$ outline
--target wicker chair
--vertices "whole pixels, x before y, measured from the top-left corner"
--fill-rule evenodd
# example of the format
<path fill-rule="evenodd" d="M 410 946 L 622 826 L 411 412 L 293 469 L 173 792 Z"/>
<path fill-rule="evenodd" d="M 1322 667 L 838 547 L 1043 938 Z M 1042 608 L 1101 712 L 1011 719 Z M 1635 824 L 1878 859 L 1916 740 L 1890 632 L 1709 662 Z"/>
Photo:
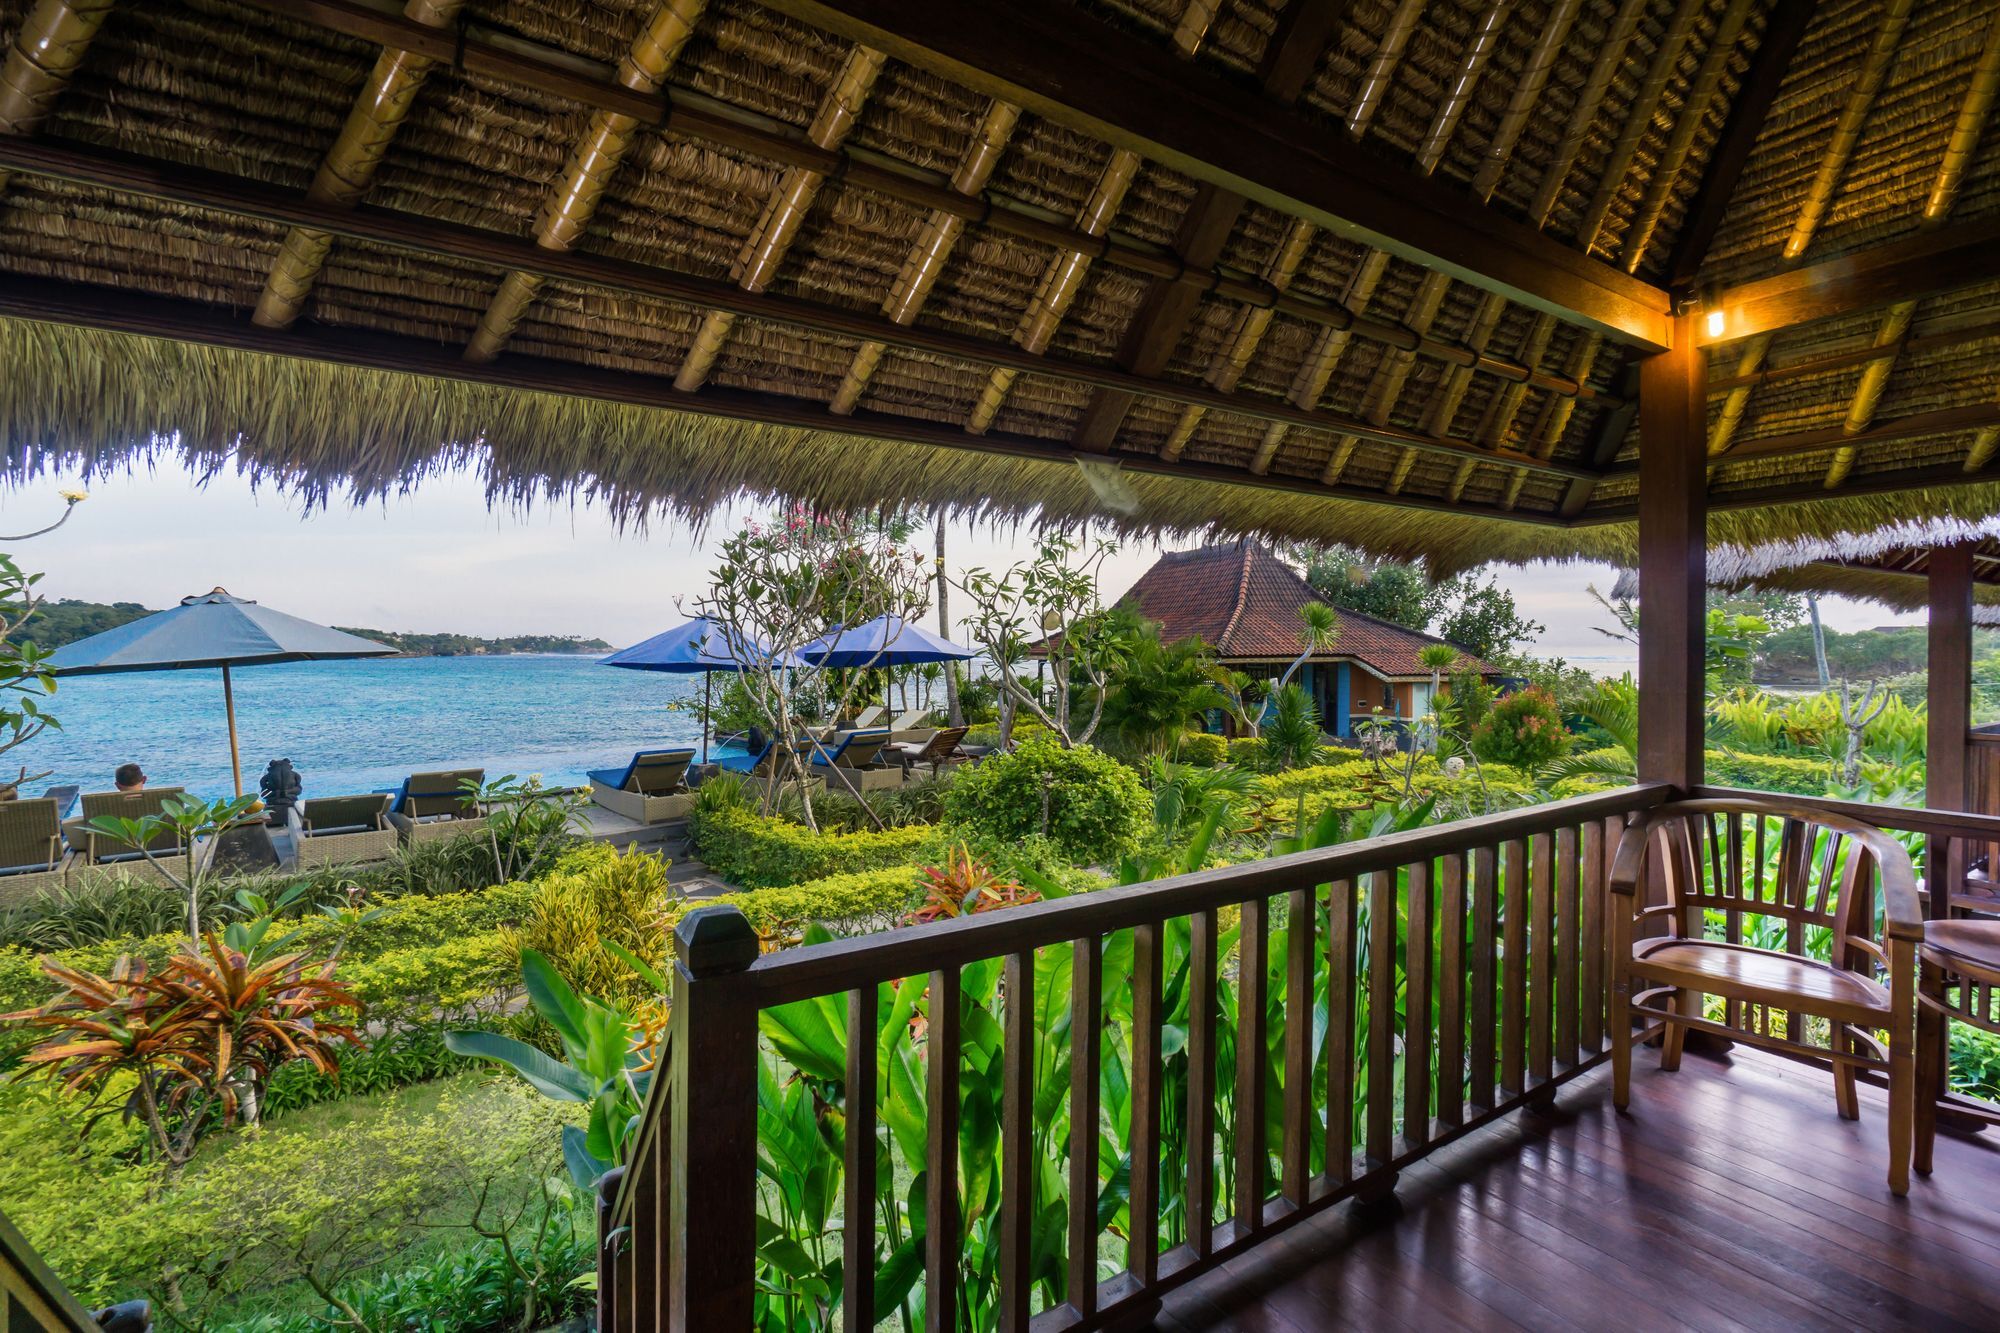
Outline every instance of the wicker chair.
<path fill-rule="evenodd" d="M 0 907 L 18 903 L 40 891 L 58 886 L 64 881 L 66 854 L 63 845 L 58 802 L 50 797 L 0 802 Z"/>
<path fill-rule="evenodd" d="M 393 797 L 386 816 L 406 844 L 448 840 L 475 832 L 482 811 L 471 790 L 484 782 L 484 768 L 412 773 L 399 788 L 387 794 Z"/>
<path fill-rule="evenodd" d="M 636 752 L 624 767 L 589 771 L 592 803 L 643 825 L 685 817 L 693 802 L 685 780 L 695 753 L 690 748 Z"/>
<path fill-rule="evenodd" d="M 395 850 L 399 833 L 388 821 L 389 794 L 383 793 L 308 799 L 299 806 L 300 823 L 297 840 L 297 866 L 301 869 L 334 864 L 353 864 L 387 859 Z"/>
<path fill-rule="evenodd" d="M 147 788 L 131 792 L 86 793 L 82 796 L 79 819 L 73 826 L 72 846 L 84 865 L 133 865 L 142 873 L 147 869 L 143 853 L 130 845 L 89 829 L 90 822 L 101 817 L 140 818 L 162 814 L 165 798 L 181 795 L 184 789 L 177 787 Z M 174 830 L 162 830 L 148 841 L 146 849 L 156 855 L 184 852 L 177 834 Z"/>
<path fill-rule="evenodd" d="M 1907 1193 L 1914 1124 L 1916 952 L 1924 927 L 1908 853 L 1888 834 L 1856 821 L 1780 800 L 1684 801 L 1657 808 L 1627 829 L 1618 849 L 1611 882 L 1614 1102 L 1622 1110 L 1629 1102 L 1632 1043 L 1661 1032 L 1661 1069 L 1678 1069 L 1687 1029 L 1716 1033 L 1793 1058 L 1832 1064 L 1837 1109 L 1843 1118 L 1859 1118 L 1856 1075 L 1862 1069 L 1886 1073 L 1889 1084 L 1889 1184 L 1893 1194 Z M 1828 958 L 1807 956 L 1808 934 L 1819 929 L 1831 936 Z M 1825 1021 L 1826 1043 L 1810 1043 L 1804 1017 Z M 1718 996 L 1722 1019 L 1707 1017 L 1706 995 Z M 1882 925 L 1877 926 L 1878 882 Z"/>

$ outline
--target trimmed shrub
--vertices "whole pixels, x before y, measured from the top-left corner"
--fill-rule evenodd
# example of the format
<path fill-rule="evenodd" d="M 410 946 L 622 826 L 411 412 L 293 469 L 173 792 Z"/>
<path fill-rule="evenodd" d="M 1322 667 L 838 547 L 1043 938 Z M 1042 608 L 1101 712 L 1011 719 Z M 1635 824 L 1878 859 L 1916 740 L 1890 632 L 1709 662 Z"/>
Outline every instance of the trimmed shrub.
<path fill-rule="evenodd" d="M 818 833 L 785 819 L 764 816 L 741 806 L 725 806 L 706 813 L 698 822 L 690 820 L 690 835 L 698 855 L 711 870 L 732 883 L 755 888 L 788 887 L 828 876 L 914 863 L 937 836 L 933 826 L 914 825 L 878 832 Z"/>
<path fill-rule="evenodd" d="M 1834 782 L 1835 768 L 1831 762 L 1803 757 L 1749 754 L 1738 751 L 1711 749 L 1705 753 L 1706 780 L 1714 785 L 1741 787 L 1770 792 L 1818 796 L 1826 794 Z"/>
<path fill-rule="evenodd" d="M 1475 752 L 1485 761 L 1529 769 L 1538 768 L 1564 755 L 1570 741 L 1553 695 L 1538 686 L 1516 692 L 1496 701 L 1486 717 L 1471 734 Z"/>
<path fill-rule="evenodd" d="M 397 1023 L 429 1022 L 435 1017 L 457 1022 L 478 1021 L 504 1010 L 506 999 L 519 986 L 519 952 L 498 929 L 429 946 L 392 952 L 362 963 L 340 962 L 335 973 L 367 1005 L 370 1022 Z"/>
<path fill-rule="evenodd" d="M 661 856 L 636 851 L 577 860 L 534 885 L 533 898 L 517 926 L 502 927 L 500 934 L 514 954 L 530 948 L 542 954 L 577 992 L 629 1007 L 658 1001 L 652 986 L 604 948 L 606 940 L 621 946 L 657 969 L 666 963 L 666 934 L 659 914 L 669 895 L 667 864 Z"/>
<path fill-rule="evenodd" d="M 1046 836 L 1070 862 L 1107 865 L 1136 848 L 1148 824 L 1150 801 L 1134 770 L 1088 745 L 1066 749 L 1045 734 L 1022 740 L 1011 753 L 994 755 L 961 773 L 945 798 L 946 822 L 976 837 L 1011 842 L 1032 835 Z"/>
<path fill-rule="evenodd" d="M 669 926 L 697 907 L 729 904 L 740 909 L 757 929 L 769 933 L 815 921 L 839 933 L 857 933 L 891 924 L 914 902 L 923 871 L 914 864 L 824 877 L 788 887 L 755 889 L 704 899 L 672 903 L 665 914 Z"/>
<path fill-rule="evenodd" d="M 1229 739 L 1226 743 L 1227 761 L 1237 766 L 1261 769 L 1265 766 L 1265 745 L 1260 737 L 1240 737 Z"/>
<path fill-rule="evenodd" d="M 1229 740 L 1215 733 L 1199 732 L 1186 732 L 1179 739 L 1177 749 L 1173 756 L 1179 762 L 1200 767 L 1213 767 L 1224 763 L 1229 757 Z"/>

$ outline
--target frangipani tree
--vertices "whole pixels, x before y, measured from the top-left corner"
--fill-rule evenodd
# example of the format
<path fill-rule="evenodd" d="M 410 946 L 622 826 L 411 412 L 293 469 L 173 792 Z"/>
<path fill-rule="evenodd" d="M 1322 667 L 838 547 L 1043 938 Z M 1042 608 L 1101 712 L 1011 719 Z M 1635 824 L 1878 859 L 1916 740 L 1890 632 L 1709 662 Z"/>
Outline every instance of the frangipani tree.
<path fill-rule="evenodd" d="M 1107 540 L 1092 544 L 1057 529 L 1043 533 L 1035 556 L 998 575 L 981 568 L 968 569 L 958 583 L 973 606 L 964 628 L 993 664 L 1002 698 L 1002 738 L 1004 744 L 1016 713 L 1024 711 L 1045 725 L 1067 748 L 1088 743 L 1102 721 L 1106 682 L 1124 650 L 1117 628 L 1104 613 L 1097 585 L 1102 564 L 1118 547 Z M 1038 642 L 1047 664 L 1050 687 L 1046 700 L 1021 682 L 1017 670 Z"/>
<path fill-rule="evenodd" d="M 707 589 L 695 599 L 693 610 L 717 625 L 752 709 L 774 740 L 773 760 L 764 787 L 767 810 L 785 783 L 796 785 L 805 824 L 817 828 L 811 804 L 812 757 L 821 745 L 806 732 L 800 701 L 811 700 L 835 717 L 847 712 L 858 695 L 867 669 L 833 669 L 796 658 L 790 651 L 835 627 L 860 625 L 886 615 L 913 620 L 928 609 L 932 574 L 925 556 L 900 544 L 901 527 L 794 507 L 773 522 L 753 522 L 725 541 Z"/>

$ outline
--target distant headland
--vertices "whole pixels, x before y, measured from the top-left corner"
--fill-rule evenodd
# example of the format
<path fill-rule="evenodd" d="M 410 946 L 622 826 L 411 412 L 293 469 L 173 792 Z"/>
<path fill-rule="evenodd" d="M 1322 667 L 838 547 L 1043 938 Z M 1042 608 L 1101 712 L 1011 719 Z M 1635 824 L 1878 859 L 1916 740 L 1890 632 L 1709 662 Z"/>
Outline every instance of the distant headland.
<path fill-rule="evenodd" d="M 612 645 L 600 639 L 566 635 L 524 635 L 490 638 L 451 633 L 404 633 L 360 627 L 338 626 L 342 630 L 387 644 L 405 655 L 430 657 L 562 653 L 608 653 Z M 47 650 L 108 630 L 152 613 L 152 609 L 130 601 L 105 604 L 72 599 L 45 602 L 14 637 L 30 639 Z"/>

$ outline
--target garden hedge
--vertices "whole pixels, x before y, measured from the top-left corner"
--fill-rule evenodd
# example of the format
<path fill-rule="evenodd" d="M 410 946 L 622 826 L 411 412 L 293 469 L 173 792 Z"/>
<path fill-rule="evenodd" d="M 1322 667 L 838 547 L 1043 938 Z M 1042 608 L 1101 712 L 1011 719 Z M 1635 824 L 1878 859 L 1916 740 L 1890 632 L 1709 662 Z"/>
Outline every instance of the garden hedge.
<path fill-rule="evenodd" d="M 943 797 L 947 831 L 953 836 L 1005 845 L 1036 835 L 1048 839 L 1071 863 L 1109 865 L 1135 849 L 1151 824 L 1151 801 L 1133 768 L 1086 744 L 1067 748 L 1048 735 L 1039 735 L 1020 740 L 1012 752 L 991 755 L 960 773 Z"/>
<path fill-rule="evenodd" d="M 1772 792 L 1817 796 L 1825 795 L 1836 779 L 1832 762 L 1804 757 L 1753 754 L 1732 750 L 1711 749 L 1706 752 L 1705 776 L 1708 783 L 1719 786 L 1734 786 Z"/>
<path fill-rule="evenodd" d="M 698 907 L 718 905 L 737 906 L 759 931 L 772 931 L 790 925 L 817 922 L 839 932 L 882 927 L 900 916 L 915 902 L 923 876 L 921 867 L 910 865 L 833 875 L 786 887 L 756 889 L 674 904 L 667 913 L 670 923 Z"/>
<path fill-rule="evenodd" d="M 703 813 L 700 819 L 690 821 L 690 833 L 697 854 L 716 875 L 734 884 L 752 888 L 783 888 L 830 876 L 910 864 L 922 858 L 938 838 L 935 828 L 925 825 L 841 834 L 817 832 L 785 819 L 761 815 L 747 807 L 729 806 Z"/>

